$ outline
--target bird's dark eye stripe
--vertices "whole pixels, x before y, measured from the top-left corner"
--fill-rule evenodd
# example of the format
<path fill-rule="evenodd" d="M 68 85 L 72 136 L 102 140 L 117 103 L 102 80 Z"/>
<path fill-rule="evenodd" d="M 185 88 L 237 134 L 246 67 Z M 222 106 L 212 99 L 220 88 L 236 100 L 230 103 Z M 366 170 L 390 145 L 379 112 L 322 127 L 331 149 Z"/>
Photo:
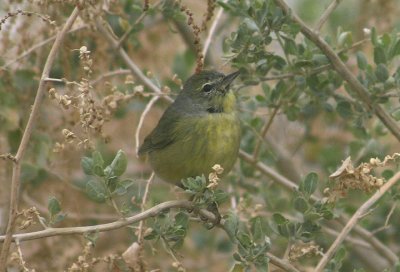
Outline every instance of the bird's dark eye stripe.
<path fill-rule="evenodd" d="M 207 84 L 203 85 L 202 91 L 203 90 L 205 92 L 210 92 L 212 90 L 213 86 L 212 84 Z"/>

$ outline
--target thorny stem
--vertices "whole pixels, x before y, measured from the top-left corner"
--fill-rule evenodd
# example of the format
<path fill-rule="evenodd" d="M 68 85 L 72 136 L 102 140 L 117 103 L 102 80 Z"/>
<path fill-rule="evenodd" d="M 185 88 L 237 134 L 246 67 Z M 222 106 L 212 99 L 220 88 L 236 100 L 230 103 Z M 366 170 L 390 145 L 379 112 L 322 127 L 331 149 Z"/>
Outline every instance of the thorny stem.
<path fill-rule="evenodd" d="M 0 271 L 5 271 L 6 269 L 7 259 L 12 238 L 12 234 L 15 226 L 17 216 L 20 181 L 21 161 L 24 155 L 30 139 L 38 115 L 45 90 L 45 86 L 46 84 L 45 79 L 49 77 L 50 71 L 58 51 L 66 34 L 71 27 L 78 16 L 80 10 L 76 7 L 72 12 L 62 30 L 58 33 L 52 48 L 51 49 L 46 61 L 39 84 L 36 96 L 29 119 L 22 137 L 17 153 L 15 157 L 16 161 L 13 166 L 13 171 L 11 183 L 11 194 L 9 214 L 9 219 L 5 237 L 0 257 Z"/>

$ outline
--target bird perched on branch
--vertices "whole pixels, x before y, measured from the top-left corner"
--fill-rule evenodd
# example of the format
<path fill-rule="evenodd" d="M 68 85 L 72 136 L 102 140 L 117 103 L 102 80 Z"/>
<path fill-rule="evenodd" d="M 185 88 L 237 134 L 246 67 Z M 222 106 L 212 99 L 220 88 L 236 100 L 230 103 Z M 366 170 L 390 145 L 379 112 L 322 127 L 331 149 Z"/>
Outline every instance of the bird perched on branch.
<path fill-rule="evenodd" d="M 182 179 L 204 175 L 206 176 L 212 171 L 212 167 L 216 164 L 222 165 L 225 174 L 231 170 L 236 160 L 238 153 L 241 133 L 240 124 L 236 108 L 236 96 L 229 90 L 231 82 L 239 75 L 239 71 L 227 75 L 214 71 L 202 71 L 188 78 L 176 99 L 166 110 L 155 128 L 145 139 L 138 152 L 139 156 L 148 154 L 149 161 L 155 173 L 165 181 L 180 186 Z"/>

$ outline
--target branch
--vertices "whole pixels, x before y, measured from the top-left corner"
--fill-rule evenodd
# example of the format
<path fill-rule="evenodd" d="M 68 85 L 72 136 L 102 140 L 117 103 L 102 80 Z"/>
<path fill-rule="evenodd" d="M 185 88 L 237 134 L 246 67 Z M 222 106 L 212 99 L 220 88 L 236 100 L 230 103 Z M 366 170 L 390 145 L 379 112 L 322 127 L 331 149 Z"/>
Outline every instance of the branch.
<path fill-rule="evenodd" d="M 339 4 L 340 4 L 341 0 L 333 0 L 331 3 L 324 12 L 321 16 L 315 28 L 315 31 L 318 32 L 320 31 L 323 25 L 327 20 L 331 14 Z"/>
<path fill-rule="evenodd" d="M 134 75 L 147 87 L 154 92 L 161 95 L 162 98 L 169 102 L 174 101 L 170 97 L 164 94 L 149 78 L 145 76 L 137 65 L 131 60 L 129 56 L 126 52 L 122 47 L 118 47 L 118 42 L 110 31 L 111 27 L 107 24 L 107 28 L 102 24 L 106 23 L 97 18 L 96 23 L 98 30 L 103 34 L 110 44 L 118 53 L 122 58 L 125 63 Z"/>
<path fill-rule="evenodd" d="M 99 83 L 101 81 L 108 77 L 110 77 L 118 75 L 125 75 L 133 73 L 128 69 L 119 69 L 117 70 L 108 72 L 101 75 L 94 80 L 90 82 L 90 85 L 95 85 Z"/>
<path fill-rule="evenodd" d="M 184 200 L 175 200 L 173 201 L 168 201 L 157 205 L 145 211 L 133 216 L 122 219 L 109 223 L 102 224 L 91 226 L 72 227 L 60 228 L 49 228 L 44 230 L 33 232 L 28 233 L 16 234 L 12 236 L 12 240 L 18 239 L 20 241 L 24 241 L 38 239 L 47 237 L 56 236 L 76 234 L 82 234 L 90 232 L 101 232 L 118 229 L 138 222 L 157 215 L 169 209 L 174 208 L 194 209 L 192 202 Z M 5 236 L 0 236 L 0 242 L 5 240 Z M 205 216 L 211 216 L 208 212 L 204 211 L 208 214 Z"/>
<path fill-rule="evenodd" d="M 4 70 L 9 66 L 18 61 L 21 59 L 22 59 L 29 55 L 36 50 L 50 42 L 51 42 L 56 39 L 56 35 L 47 39 L 36 44 L 21 54 L 19 56 L 3 65 L 0 69 Z M 72 33 L 81 30 L 87 27 L 87 25 L 82 25 L 70 30 L 66 33 Z"/>
<path fill-rule="evenodd" d="M 255 160 L 257 159 L 261 148 L 261 146 L 268 131 L 271 126 L 276 115 L 280 108 L 281 104 L 281 102 L 279 102 L 279 104 L 275 107 L 270 116 L 270 117 L 263 127 L 261 133 L 261 138 L 257 142 L 255 148 L 254 147 L 253 157 Z"/>
<path fill-rule="evenodd" d="M 270 253 L 267 253 L 268 258 L 269 258 L 271 263 L 280 268 L 286 271 L 295 272 L 301 272 L 291 264 L 288 262 L 282 259 L 281 259 L 274 255 Z"/>
<path fill-rule="evenodd" d="M 215 32 L 218 24 L 222 16 L 223 12 L 223 7 L 220 7 L 214 20 L 213 21 L 213 22 L 208 33 L 208 35 L 204 43 L 204 45 L 202 53 L 203 57 L 205 58 L 207 55 L 208 50 Z M 223 3 L 225 3 L 228 1 L 224 0 Z"/>
<path fill-rule="evenodd" d="M 329 261 L 335 253 L 338 247 L 339 247 L 350 232 L 357 223 L 361 216 L 367 212 L 391 187 L 395 185 L 400 178 L 400 172 L 398 172 L 387 182 L 358 209 L 347 223 L 345 227 L 342 230 L 340 234 L 328 250 L 321 259 L 314 271 L 319 272 L 323 271 L 324 268 Z"/>
<path fill-rule="evenodd" d="M 143 21 L 143 20 L 146 16 L 148 13 L 147 14 L 148 8 L 147 10 L 142 12 L 142 13 L 130 27 L 122 36 L 119 40 L 117 46 L 117 47 L 121 47 L 121 46 L 123 43 L 129 36 L 138 24 Z M 154 8 L 158 7 L 161 3 L 161 1 L 159 1 L 153 5 L 153 9 Z"/>
<path fill-rule="evenodd" d="M 321 38 L 318 34 L 309 28 L 289 7 L 284 0 L 273 0 L 282 9 L 284 13 L 300 26 L 300 29 L 304 36 L 314 43 L 326 56 L 330 61 L 333 67 L 337 72 L 348 84 L 362 102 L 366 105 L 368 109 L 374 112 L 381 121 L 396 138 L 400 141 L 400 129 L 395 121 L 386 113 L 382 107 L 372 101 L 368 93 L 368 90 L 363 86 L 342 61 L 325 40 Z"/>
<path fill-rule="evenodd" d="M 135 135 L 136 147 L 136 154 L 137 158 L 139 155 L 138 155 L 140 144 L 140 140 L 139 138 L 141 129 L 143 125 L 144 121 L 145 118 L 152 107 L 155 104 L 159 97 L 157 96 L 153 96 L 146 106 L 140 117 L 140 118 L 136 131 Z"/>
<path fill-rule="evenodd" d="M 13 171 L 11 183 L 11 193 L 9 213 L 9 219 L 5 237 L 0 257 L 0 271 L 5 271 L 9 249 L 11 242 L 12 234 L 16 221 L 17 216 L 20 180 L 21 160 L 24 155 L 30 139 L 39 111 L 46 85 L 45 79 L 49 77 L 50 71 L 58 51 L 67 32 L 71 27 L 78 16 L 80 10 L 76 7 L 73 11 L 62 29 L 58 34 L 47 58 L 41 77 L 37 91 L 36 97 L 24 132 L 17 153 L 15 157 L 16 161 L 13 165 Z"/>

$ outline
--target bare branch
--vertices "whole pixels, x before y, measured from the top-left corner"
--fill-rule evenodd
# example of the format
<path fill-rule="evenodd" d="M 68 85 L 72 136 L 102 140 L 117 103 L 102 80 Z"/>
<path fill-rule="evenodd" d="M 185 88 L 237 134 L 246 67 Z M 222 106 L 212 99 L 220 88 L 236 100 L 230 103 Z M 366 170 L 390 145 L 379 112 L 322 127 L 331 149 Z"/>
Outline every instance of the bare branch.
<path fill-rule="evenodd" d="M 141 129 L 143 125 L 144 121 L 145 118 L 154 104 L 155 104 L 159 97 L 157 96 L 153 96 L 149 102 L 147 103 L 146 107 L 142 113 L 137 127 L 135 135 L 136 147 L 136 153 L 137 157 L 139 156 L 138 153 L 139 152 L 140 140 L 139 138 Z"/>
<path fill-rule="evenodd" d="M 129 36 L 137 25 L 145 18 L 148 13 L 146 11 L 149 9 L 145 10 L 142 13 L 130 27 L 122 36 L 119 40 L 117 45 L 118 49 Z M 161 1 L 159 1 L 153 5 L 153 9 L 154 8 L 158 7 L 161 3 Z"/>
<path fill-rule="evenodd" d="M 299 25 L 302 33 L 306 37 L 316 45 L 326 56 L 330 61 L 333 67 L 337 72 L 349 85 L 361 101 L 366 105 L 367 109 L 373 111 L 381 121 L 396 138 L 400 141 L 400 129 L 396 122 L 393 120 L 381 106 L 373 102 L 368 93 L 368 90 L 362 85 L 324 39 L 319 35 L 308 27 L 289 7 L 284 0 L 273 0 L 277 5 L 282 8 L 283 12 Z"/>
<path fill-rule="evenodd" d="M 8 67 L 14 63 L 26 57 L 36 50 L 49 43 L 56 39 L 56 35 L 47 39 L 36 44 L 30 48 L 14 59 L 8 62 L 0 68 L 1 69 L 5 70 Z M 67 32 L 68 34 L 71 33 L 81 30 L 87 27 L 87 25 L 83 25 L 79 26 L 74 29 L 72 29 Z"/>
<path fill-rule="evenodd" d="M 12 240 L 18 239 L 20 241 L 24 241 L 38 239 L 47 237 L 56 236 L 76 234 L 82 234 L 92 232 L 101 232 L 118 229 L 124 227 L 128 225 L 133 224 L 151 217 L 157 216 L 160 213 L 166 210 L 173 208 L 182 208 L 193 209 L 193 205 L 190 201 L 182 200 L 178 200 L 174 201 L 168 201 L 157 205 L 147 210 L 146 211 L 130 217 L 120 219 L 116 221 L 110 223 L 102 224 L 91 226 L 71 227 L 61 228 L 50 228 L 43 230 L 35 232 L 19 234 L 12 235 Z M 208 212 L 204 210 L 205 216 L 213 216 Z M 6 236 L 0 236 L 0 241 L 4 241 Z"/>
<path fill-rule="evenodd" d="M 223 12 L 223 7 L 220 7 L 214 20 L 213 21 L 213 22 L 208 33 L 206 40 L 205 40 L 203 49 L 202 54 L 204 58 L 206 57 L 208 50 L 215 32 L 218 24 L 222 16 Z M 227 2 L 228 1 L 224 0 L 223 3 Z"/>
<path fill-rule="evenodd" d="M 315 31 L 318 32 L 320 31 L 323 25 L 327 20 L 331 14 L 339 4 L 340 4 L 341 0 L 333 0 L 321 16 L 315 28 Z"/>
<path fill-rule="evenodd" d="M 80 10 L 76 7 L 73 11 L 62 29 L 58 34 L 48 56 L 42 73 L 33 107 L 31 112 L 16 155 L 15 157 L 16 161 L 13 166 L 13 171 L 11 184 L 11 193 L 9 215 L 9 219 L 0 258 L 0 271 L 4 271 L 6 266 L 6 262 L 11 242 L 12 234 L 16 221 L 17 216 L 20 180 L 21 160 L 24 155 L 30 139 L 36 119 L 38 115 L 45 90 L 45 86 L 46 84 L 45 79 L 49 77 L 50 71 L 58 51 L 67 32 L 71 27 L 78 16 Z"/>
<path fill-rule="evenodd" d="M 321 259 L 314 271 L 318 272 L 323 271 L 324 268 L 335 253 L 338 248 L 353 228 L 357 223 L 362 215 L 370 209 L 389 189 L 397 183 L 400 178 L 400 172 L 398 172 L 387 182 L 358 209 L 347 223 L 345 227 L 342 230 L 340 234 L 328 250 Z"/>
<path fill-rule="evenodd" d="M 153 180 L 154 180 L 155 174 L 156 173 L 152 172 L 149 178 L 146 183 L 145 191 L 142 199 L 141 208 L 141 212 L 143 212 L 146 204 L 150 186 Z M 140 222 L 138 232 L 138 242 L 140 246 L 143 242 L 143 238 L 144 238 L 143 234 L 144 220 L 143 220 L 141 221 Z"/>
<path fill-rule="evenodd" d="M 129 56 L 126 52 L 122 47 L 118 47 L 118 42 L 110 31 L 110 27 L 104 27 L 105 22 L 97 18 L 96 23 L 97 27 L 99 30 L 105 37 L 113 48 L 117 50 L 118 53 L 122 58 L 128 67 L 132 72 L 143 84 L 154 92 L 162 95 L 161 97 L 167 101 L 172 102 L 172 98 L 164 94 L 149 78 L 145 76 L 137 65 L 131 60 Z"/>
<path fill-rule="evenodd" d="M 280 108 L 280 104 L 281 106 L 280 102 L 274 109 L 272 112 L 270 117 L 262 129 L 261 134 L 261 138 L 257 142 L 255 148 L 254 147 L 253 157 L 255 160 L 257 159 L 261 148 L 261 146 L 268 131 L 271 126 L 276 115 Z"/>
<path fill-rule="evenodd" d="M 268 258 L 269 258 L 271 263 L 280 268 L 286 271 L 295 272 L 300 272 L 300 271 L 287 261 L 284 260 L 279 258 L 276 256 L 270 253 L 267 253 Z"/>

